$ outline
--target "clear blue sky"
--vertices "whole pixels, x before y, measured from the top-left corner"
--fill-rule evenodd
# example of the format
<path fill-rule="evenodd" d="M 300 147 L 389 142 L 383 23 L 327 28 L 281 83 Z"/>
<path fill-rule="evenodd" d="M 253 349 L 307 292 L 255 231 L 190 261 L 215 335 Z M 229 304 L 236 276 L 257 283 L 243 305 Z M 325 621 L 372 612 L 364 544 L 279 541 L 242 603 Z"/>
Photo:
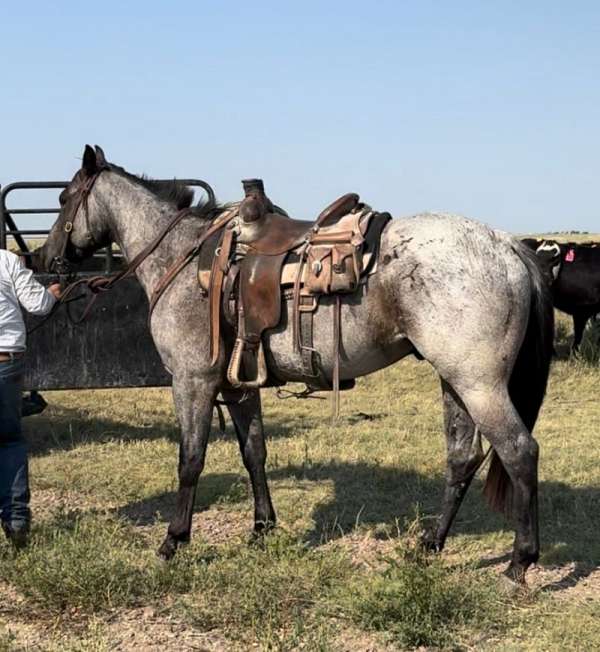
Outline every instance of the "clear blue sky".
<path fill-rule="evenodd" d="M 124 2 L 21 2 L 7 0 L 2 8 L 0 119 L 0 183 L 26 179 L 63 179 L 75 173 L 85 142 L 102 144 L 109 160 L 155 177 L 196 176 L 210 181 L 222 201 L 241 197 L 240 178 L 261 175 L 272 198 L 299 217 L 309 218 L 342 192 L 355 191 L 375 207 L 401 216 L 432 208 L 458 212 L 514 232 L 573 229 L 600 231 L 600 2 L 444 2 L 438 1 L 254 2 Z"/>

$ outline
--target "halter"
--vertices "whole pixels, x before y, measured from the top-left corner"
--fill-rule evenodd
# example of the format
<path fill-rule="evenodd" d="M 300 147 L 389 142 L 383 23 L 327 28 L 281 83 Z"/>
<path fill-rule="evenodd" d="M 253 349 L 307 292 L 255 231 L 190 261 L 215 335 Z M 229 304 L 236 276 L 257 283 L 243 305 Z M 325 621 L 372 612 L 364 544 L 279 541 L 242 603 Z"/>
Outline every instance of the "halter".
<path fill-rule="evenodd" d="M 95 183 L 102 172 L 108 168 L 105 166 L 100 168 L 92 175 L 87 178 L 77 189 L 72 208 L 69 212 L 69 219 L 65 220 L 62 231 L 63 237 L 63 241 L 60 250 L 60 254 L 54 257 L 50 263 L 50 271 L 55 271 L 60 275 L 69 273 L 71 266 L 66 254 L 74 224 L 80 209 L 83 205 L 87 235 L 91 247 L 97 244 L 94 239 L 91 231 L 89 221 L 88 198 Z"/>

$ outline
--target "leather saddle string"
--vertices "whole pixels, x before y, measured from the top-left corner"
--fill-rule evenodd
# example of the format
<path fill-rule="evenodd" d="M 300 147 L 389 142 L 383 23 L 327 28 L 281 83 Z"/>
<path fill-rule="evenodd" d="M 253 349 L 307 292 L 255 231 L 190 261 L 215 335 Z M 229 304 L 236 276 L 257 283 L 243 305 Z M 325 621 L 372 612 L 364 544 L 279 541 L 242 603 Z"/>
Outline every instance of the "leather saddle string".
<path fill-rule="evenodd" d="M 339 294 L 335 294 L 333 322 L 333 378 L 332 387 L 333 391 L 332 420 L 334 421 L 339 418 L 340 396 L 340 351 L 341 329 L 341 298 Z"/>
<path fill-rule="evenodd" d="M 298 270 L 294 281 L 293 296 L 292 319 L 292 337 L 294 350 L 298 351 L 302 350 L 300 318 L 301 286 L 302 277 L 306 260 L 308 243 L 303 246 L 299 253 L 299 259 Z"/>
<path fill-rule="evenodd" d="M 222 238 L 213 261 L 211 276 L 211 281 L 209 291 L 210 315 L 209 323 L 210 327 L 210 344 L 211 366 L 214 366 L 218 360 L 220 351 L 220 322 L 222 297 L 221 297 L 225 276 L 230 257 L 234 233 L 232 229 L 227 229 Z"/>

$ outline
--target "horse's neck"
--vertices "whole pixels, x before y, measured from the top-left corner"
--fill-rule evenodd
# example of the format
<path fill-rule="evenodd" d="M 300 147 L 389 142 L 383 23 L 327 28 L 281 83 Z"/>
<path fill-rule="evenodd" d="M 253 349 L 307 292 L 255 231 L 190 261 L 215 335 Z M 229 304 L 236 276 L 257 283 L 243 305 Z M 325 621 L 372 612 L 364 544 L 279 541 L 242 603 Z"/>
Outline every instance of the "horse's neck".
<path fill-rule="evenodd" d="M 110 204 L 110 212 L 111 228 L 116 242 L 120 248 L 127 262 L 131 261 L 136 256 L 163 231 L 178 212 L 174 206 L 155 197 L 146 189 L 127 183 L 129 191 L 111 193 Z M 190 236 L 190 225 L 180 223 L 173 232 L 167 234 L 155 250 L 138 267 L 136 274 L 147 294 L 150 294 L 168 268 L 182 252 Z"/>

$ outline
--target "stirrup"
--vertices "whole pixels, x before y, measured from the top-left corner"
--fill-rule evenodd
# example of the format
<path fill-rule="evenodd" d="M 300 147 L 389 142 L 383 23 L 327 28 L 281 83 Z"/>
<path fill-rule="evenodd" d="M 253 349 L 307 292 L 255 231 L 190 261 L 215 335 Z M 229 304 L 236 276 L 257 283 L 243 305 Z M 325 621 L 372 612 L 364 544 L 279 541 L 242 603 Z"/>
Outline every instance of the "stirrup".
<path fill-rule="evenodd" d="M 260 341 L 257 353 L 257 374 L 255 380 L 240 380 L 239 376 L 241 370 L 243 355 L 245 348 L 245 342 L 242 338 L 238 337 L 235 342 L 227 372 L 227 380 L 232 387 L 244 389 L 256 389 L 261 387 L 267 382 L 268 374 L 264 349 L 262 341 Z"/>

